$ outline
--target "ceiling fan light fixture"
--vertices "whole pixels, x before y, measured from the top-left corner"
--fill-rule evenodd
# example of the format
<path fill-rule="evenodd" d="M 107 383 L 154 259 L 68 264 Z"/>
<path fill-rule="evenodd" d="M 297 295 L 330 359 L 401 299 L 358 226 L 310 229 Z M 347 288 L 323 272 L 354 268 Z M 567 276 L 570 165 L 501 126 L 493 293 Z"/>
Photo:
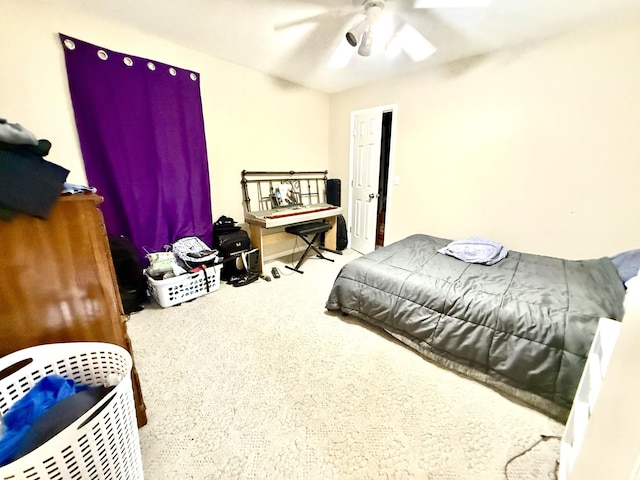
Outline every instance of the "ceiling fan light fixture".
<path fill-rule="evenodd" d="M 371 43 L 373 39 L 372 29 L 380 20 L 384 6 L 384 1 L 369 0 L 365 0 L 365 19 L 353 26 L 345 35 L 347 42 L 353 47 L 359 46 L 358 53 L 363 56 L 369 56 L 371 52 Z"/>
<path fill-rule="evenodd" d="M 369 26 L 362 35 L 361 41 L 358 50 L 358 54 L 362 56 L 369 56 L 371 53 L 371 47 L 373 40 L 373 35 L 372 31 Z"/>
<path fill-rule="evenodd" d="M 384 7 L 384 2 L 369 1 L 365 4 L 365 8 L 366 20 L 367 24 L 371 26 L 375 26 L 380 20 Z"/>
<path fill-rule="evenodd" d="M 345 35 L 348 43 L 353 47 L 356 47 L 367 26 L 366 20 L 365 22 L 364 20 L 354 25 Z"/>

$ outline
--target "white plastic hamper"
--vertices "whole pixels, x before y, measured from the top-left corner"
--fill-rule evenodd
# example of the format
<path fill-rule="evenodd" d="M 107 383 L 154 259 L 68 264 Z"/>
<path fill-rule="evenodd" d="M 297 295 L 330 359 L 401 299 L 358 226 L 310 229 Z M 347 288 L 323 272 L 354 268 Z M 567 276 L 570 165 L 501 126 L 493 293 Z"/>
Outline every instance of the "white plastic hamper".
<path fill-rule="evenodd" d="M 147 282 L 151 293 L 160 306 L 165 308 L 185 302 L 218 290 L 220 286 L 220 277 L 222 265 L 220 264 L 199 271 L 194 273 L 189 273 L 162 280 L 155 280 L 147 275 Z"/>
<path fill-rule="evenodd" d="M 96 386 L 103 385 L 108 377 L 117 375 L 120 381 L 102 400 L 78 419 L 50 440 L 28 454 L 0 468 L 0 479 L 7 480 L 81 480 L 132 480 L 143 479 L 142 464 L 131 378 L 132 360 L 130 354 L 124 349 L 114 344 L 95 342 L 78 342 L 43 345 L 20 350 L 0 359 L 0 377 L 10 368 L 19 370 L 0 379 L 0 412 L 3 416 L 14 403 L 24 396 L 38 381 L 48 375 L 59 375 L 79 383 Z"/>

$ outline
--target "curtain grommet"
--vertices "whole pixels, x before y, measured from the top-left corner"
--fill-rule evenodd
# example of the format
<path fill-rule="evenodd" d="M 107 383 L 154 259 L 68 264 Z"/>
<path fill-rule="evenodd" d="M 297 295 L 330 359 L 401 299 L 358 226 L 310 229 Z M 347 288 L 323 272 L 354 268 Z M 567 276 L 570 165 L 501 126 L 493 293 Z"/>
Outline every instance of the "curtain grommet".
<path fill-rule="evenodd" d="M 106 51 L 102 50 L 98 50 L 97 55 L 100 59 L 104 61 L 108 59 L 108 55 Z"/>
<path fill-rule="evenodd" d="M 76 46 L 74 41 L 73 43 L 73 40 L 69 39 L 65 39 L 63 43 L 68 50 L 75 50 Z"/>
<path fill-rule="evenodd" d="M 155 64 L 152 62 L 148 62 L 147 65 L 148 69 L 152 71 L 154 71 L 156 68 Z"/>

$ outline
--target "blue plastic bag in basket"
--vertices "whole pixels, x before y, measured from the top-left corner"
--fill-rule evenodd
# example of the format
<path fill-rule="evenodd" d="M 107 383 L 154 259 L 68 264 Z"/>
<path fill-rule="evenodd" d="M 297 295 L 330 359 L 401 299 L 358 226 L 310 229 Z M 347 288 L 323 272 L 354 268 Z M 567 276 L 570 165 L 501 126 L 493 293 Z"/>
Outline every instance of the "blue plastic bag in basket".
<path fill-rule="evenodd" d="M 0 467 L 12 461 L 17 446 L 30 427 L 45 411 L 58 402 L 72 395 L 76 392 L 74 381 L 55 375 L 45 377 L 41 380 L 8 410 L 3 419 L 5 430 L 0 442 Z"/>

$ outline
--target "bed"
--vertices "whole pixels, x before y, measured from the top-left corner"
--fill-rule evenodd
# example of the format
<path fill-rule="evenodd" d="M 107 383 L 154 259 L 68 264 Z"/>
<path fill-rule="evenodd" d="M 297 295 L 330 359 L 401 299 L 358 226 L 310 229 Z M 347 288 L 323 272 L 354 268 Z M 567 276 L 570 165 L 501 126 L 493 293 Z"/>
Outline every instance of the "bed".
<path fill-rule="evenodd" d="M 510 251 L 504 259 L 490 266 L 466 262 L 437 251 L 449 244 L 450 240 L 417 233 L 345 264 L 336 278 L 326 304 L 328 310 L 338 310 L 382 329 L 432 361 L 489 385 L 503 394 L 536 409 L 557 420 L 566 421 L 599 317 L 622 320 L 625 287 L 611 259 L 570 260 Z"/>

